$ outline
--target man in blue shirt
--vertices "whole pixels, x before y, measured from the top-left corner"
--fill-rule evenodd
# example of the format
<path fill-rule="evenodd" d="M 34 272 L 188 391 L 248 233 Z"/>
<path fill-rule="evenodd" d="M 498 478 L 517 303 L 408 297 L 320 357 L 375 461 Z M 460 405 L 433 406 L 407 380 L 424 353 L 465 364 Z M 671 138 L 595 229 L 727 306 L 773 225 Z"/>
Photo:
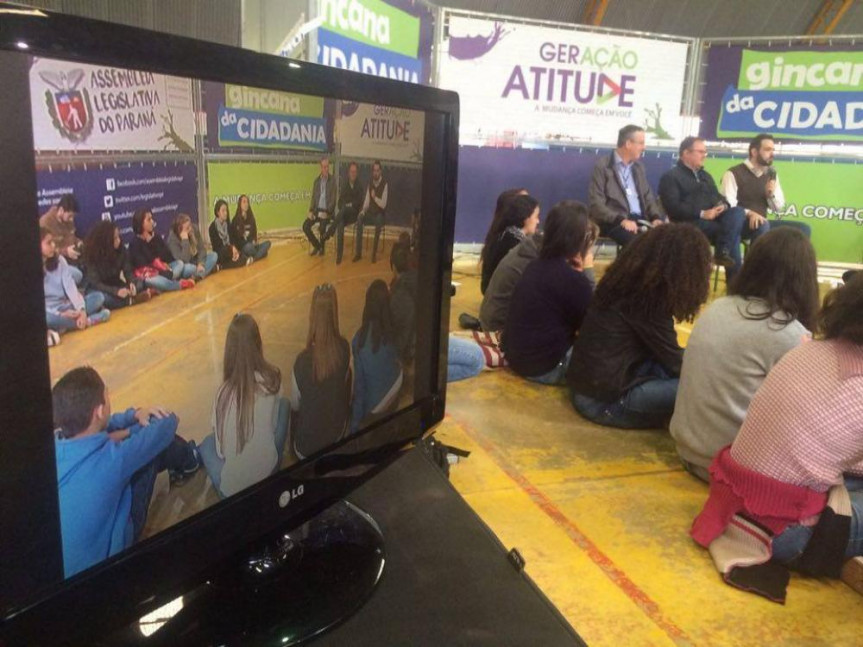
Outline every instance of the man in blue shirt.
<path fill-rule="evenodd" d="M 59 380 L 52 391 L 61 534 L 65 577 L 70 577 L 131 546 L 143 532 L 157 471 L 167 469 L 183 477 L 194 473 L 201 463 L 193 441 L 188 443 L 175 435 L 179 421 L 177 416 L 161 408 L 132 409 L 112 415 L 108 391 L 98 373 L 90 367 L 80 367 L 70 371 Z"/>
<path fill-rule="evenodd" d="M 589 189 L 589 205 L 590 217 L 600 228 L 600 235 L 612 239 L 620 245 L 626 245 L 638 234 L 640 220 L 654 226 L 665 223 L 666 219 L 647 181 L 645 171 L 639 160 L 645 148 L 645 130 L 637 125 L 627 125 L 619 131 L 617 147 L 610 155 L 600 158 L 594 168 Z"/>

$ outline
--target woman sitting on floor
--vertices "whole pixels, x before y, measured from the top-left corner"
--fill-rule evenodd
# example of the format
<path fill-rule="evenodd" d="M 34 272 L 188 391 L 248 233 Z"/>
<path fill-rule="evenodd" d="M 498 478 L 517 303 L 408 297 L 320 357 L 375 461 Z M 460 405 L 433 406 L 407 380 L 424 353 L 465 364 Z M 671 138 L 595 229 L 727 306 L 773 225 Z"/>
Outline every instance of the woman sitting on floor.
<path fill-rule="evenodd" d="M 345 436 L 350 412 L 351 391 L 350 346 L 339 332 L 338 304 L 336 290 L 331 284 L 324 284 L 315 288 L 312 298 L 309 329 L 305 348 L 298 356 L 293 367 L 290 401 L 294 416 L 293 448 L 298 458 L 302 459 L 340 440 Z"/>
<path fill-rule="evenodd" d="M 692 321 L 707 298 L 712 264 L 711 247 L 702 233 L 691 225 L 672 224 L 658 227 L 638 237 L 628 245 L 608 269 L 599 283 L 575 344 L 567 376 L 573 406 L 584 417 L 600 425 L 624 428 L 657 428 L 666 426 L 673 412 L 683 354 L 677 340 L 674 321 Z"/>
<path fill-rule="evenodd" d="M 105 297 L 101 292 L 93 291 L 84 296 L 78 290 L 66 259 L 59 254 L 53 241 L 53 236 L 49 230 L 44 227 L 40 229 L 43 272 L 43 284 L 48 335 L 48 345 L 52 346 L 60 343 L 59 333 L 77 329 L 81 330 L 91 326 L 108 320 L 111 311 L 103 308 Z"/>
<path fill-rule="evenodd" d="M 250 205 L 248 196 L 241 194 L 231 226 L 234 230 L 234 240 L 239 242 L 240 251 L 246 256 L 256 261 L 266 257 L 271 246 L 270 241 L 258 242 L 258 233 L 256 220 Z"/>
<path fill-rule="evenodd" d="M 220 199 L 215 202 L 214 209 L 214 219 L 209 228 L 210 243 L 218 259 L 217 264 L 222 269 L 235 268 L 250 264 L 252 260 L 244 255 L 239 249 L 233 237 L 233 231 L 228 220 L 228 206 L 226 201 Z"/>
<path fill-rule="evenodd" d="M 184 267 L 183 262 L 174 258 L 161 236 L 156 232 L 152 211 L 148 209 L 139 209 L 132 216 L 132 230 L 135 235 L 129 245 L 129 254 L 135 278 L 143 281 L 145 286 L 161 292 L 193 288 L 195 284 L 193 280 L 182 276 Z"/>
<path fill-rule="evenodd" d="M 788 352 L 770 372 L 752 400 L 742 426 L 732 445 L 721 450 L 710 466 L 710 496 L 690 533 L 701 546 L 716 548 L 710 552 L 727 583 L 782 601 L 789 576 L 779 565 L 787 565 L 810 574 L 838 577 L 844 561 L 863 554 L 863 455 L 863 274 L 828 295 L 818 320 L 823 340 L 806 343 Z"/>
<path fill-rule="evenodd" d="M 804 234 L 795 229 L 782 227 L 769 232 L 754 243 L 741 270 L 729 285 L 728 296 L 716 300 L 699 316 L 688 339 L 670 431 L 677 444 L 677 450 L 687 470 L 704 481 L 710 480 L 707 469 L 718 451 L 733 441 L 742 424 L 751 399 L 771 369 L 788 351 L 810 338 L 819 304 L 816 257 L 813 247 Z"/>
<path fill-rule="evenodd" d="M 403 378 L 403 373 L 395 340 L 395 334 L 390 307 L 389 289 L 383 280 L 377 279 L 368 287 L 362 318 L 362 325 L 351 342 L 354 364 L 354 389 L 351 422 L 351 431 L 355 432 L 370 420 L 394 411 L 398 404 Z"/>
<path fill-rule="evenodd" d="M 500 217 L 496 215 L 487 234 L 481 254 L 481 291 L 484 293 L 498 264 L 510 250 L 527 237 L 534 234 L 539 222 L 539 204 L 536 199 L 528 195 L 517 195 L 505 201 Z"/>
<path fill-rule="evenodd" d="M 83 260 L 88 285 L 105 296 L 105 306 L 112 310 L 149 300 L 153 294 L 151 290 L 145 287 L 142 280 L 135 280 L 128 253 L 120 238 L 119 228 L 111 221 L 99 221 L 87 235 L 84 247 Z"/>
<path fill-rule="evenodd" d="M 288 428 L 289 408 L 286 398 L 282 397 L 280 370 L 264 358 L 261 334 L 255 319 L 249 314 L 238 314 L 233 317 L 227 333 L 224 355 L 223 382 L 219 388 L 213 405 L 212 422 L 213 432 L 206 437 L 199 448 L 203 463 L 214 487 L 221 496 L 230 496 L 262 480 L 277 470 L 280 466 Z"/>
<path fill-rule="evenodd" d="M 183 262 L 182 277 L 197 280 L 202 280 L 216 268 L 218 257 L 214 251 L 207 251 L 196 228 L 193 224 L 189 215 L 181 212 L 174 219 L 167 241 L 167 245 L 174 258 Z"/>
<path fill-rule="evenodd" d="M 508 364 L 519 375 L 543 384 L 563 384 L 570 360 L 574 338 L 580 328 L 592 296 L 592 285 L 583 272 L 585 266 L 592 266 L 592 248 L 598 232 L 597 227 L 589 220 L 587 207 L 580 202 L 564 201 L 554 206 L 548 215 L 538 259 L 527 266 L 513 293 L 502 339 L 503 350 Z"/>

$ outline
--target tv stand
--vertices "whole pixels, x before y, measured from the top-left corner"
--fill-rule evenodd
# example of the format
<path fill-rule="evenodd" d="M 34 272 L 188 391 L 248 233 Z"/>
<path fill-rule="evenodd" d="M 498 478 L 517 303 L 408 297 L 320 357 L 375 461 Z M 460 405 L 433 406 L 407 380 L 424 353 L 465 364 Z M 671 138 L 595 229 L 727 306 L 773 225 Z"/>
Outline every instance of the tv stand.
<path fill-rule="evenodd" d="M 184 645 L 206 646 L 283 647 L 300 644 L 338 624 L 357 611 L 370 596 L 380 580 L 385 562 L 383 536 L 377 524 L 369 514 L 347 501 L 340 501 L 295 530 L 281 535 L 258 551 L 227 565 L 211 578 L 179 599 L 99 643 L 107 647 L 126 645 L 153 647 Z"/>

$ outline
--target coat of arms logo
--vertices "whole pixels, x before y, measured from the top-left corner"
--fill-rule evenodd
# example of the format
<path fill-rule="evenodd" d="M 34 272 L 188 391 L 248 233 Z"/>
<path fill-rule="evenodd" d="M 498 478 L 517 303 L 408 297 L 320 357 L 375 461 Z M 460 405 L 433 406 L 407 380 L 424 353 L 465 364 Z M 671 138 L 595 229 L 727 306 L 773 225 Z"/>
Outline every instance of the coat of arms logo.
<path fill-rule="evenodd" d="M 41 79 L 56 91 L 46 90 L 45 95 L 46 103 L 54 126 L 62 136 L 73 142 L 85 141 L 90 134 L 93 126 L 92 111 L 89 94 L 86 88 L 77 89 L 86 75 L 82 69 L 74 69 L 67 72 L 63 71 L 57 73 L 48 71 L 38 73 Z"/>

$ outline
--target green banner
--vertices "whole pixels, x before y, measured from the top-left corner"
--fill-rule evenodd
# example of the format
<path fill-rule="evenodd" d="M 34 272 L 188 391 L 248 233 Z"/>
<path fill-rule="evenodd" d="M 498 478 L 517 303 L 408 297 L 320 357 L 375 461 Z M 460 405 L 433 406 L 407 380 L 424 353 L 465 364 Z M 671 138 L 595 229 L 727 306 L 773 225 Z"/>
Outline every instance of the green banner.
<path fill-rule="evenodd" d="M 777 90 L 831 92 L 859 92 L 863 81 L 863 52 L 859 51 L 759 51 L 743 49 L 738 89 L 753 90 Z"/>
<path fill-rule="evenodd" d="M 324 18 L 324 27 L 349 39 L 414 58 L 418 56 L 420 29 L 420 19 L 387 4 L 381 0 L 321 0 L 321 13 Z"/>
<path fill-rule="evenodd" d="M 311 163 L 263 163 L 211 162 L 207 163 L 208 189 L 208 204 L 212 206 L 217 199 L 225 199 L 229 205 L 229 214 L 233 217 L 240 194 L 248 195 L 260 231 L 300 227 L 308 212 L 312 186 L 315 178 L 321 171 L 318 161 Z"/>
<path fill-rule="evenodd" d="M 778 161 L 774 164 L 785 198 L 786 204 L 782 219 L 806 223 L 812 228 L 812 240 L 819 262 L 863 263 L 863 184 L 860 180 L 863 168 L 860 164 L 804 161 Z M 737 162 L 725 158 L 707 160 L 704 167 L 718 183 L 723 173 Z M 770 214 L 771 220 L 777 216 Z"/>
<path fill-rule="evenodd" d="M 258 112 L 263 112 L 286 115 L 322 118 L 324 109 L 324 97 L 319 97 L 237 85 L 225 84 L 225 106 L 230 108 Z"/>

